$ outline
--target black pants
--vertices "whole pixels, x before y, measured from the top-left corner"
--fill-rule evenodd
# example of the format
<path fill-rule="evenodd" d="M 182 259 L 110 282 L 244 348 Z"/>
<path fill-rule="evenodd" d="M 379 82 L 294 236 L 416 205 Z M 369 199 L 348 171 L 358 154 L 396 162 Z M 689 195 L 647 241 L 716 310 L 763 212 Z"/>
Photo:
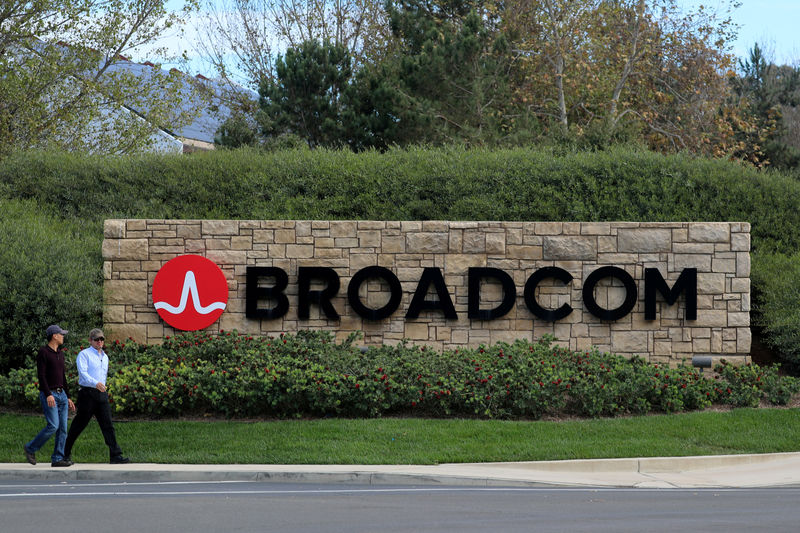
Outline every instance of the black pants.
<path fill-rule="evenodd" d="M 108 446 L 111 458 L 121 456 L 122 452 L 116 441 L 115 431 L 112 423 L 110 406 L 107 393 L 101 392 L 94 388 L 83 387 L 78 391 L 77 413 L 69 428 L 64 451 L 65 457 L 70 457 L 72 448 L 76 440 L 88 424 L 93 416 L 97 419 L 106 444 Z"/>

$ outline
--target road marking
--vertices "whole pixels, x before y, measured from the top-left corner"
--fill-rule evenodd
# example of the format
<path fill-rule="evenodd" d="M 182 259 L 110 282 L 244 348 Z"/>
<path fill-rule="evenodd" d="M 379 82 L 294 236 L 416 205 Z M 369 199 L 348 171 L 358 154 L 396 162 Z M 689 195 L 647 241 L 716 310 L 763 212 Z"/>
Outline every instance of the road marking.
<path fill-rule="evenodd" d="M 97 491 L 85 492 L 81 491 L 59 492 L 25 492 L 0 494 L 0 498 L 72 497 L 125 496 L 176 496 L 209 495 L 283 495 L 352 494 L 357 493 L 392 494 L 475 492 L 587 492 L 591 493 L 610 492 L 630 492 L 634 493 L 651 492 L 707 492 L 711 493 L 778 490 L 791 490 L 800 492 L 798 488 L 781 489 L 777 488 L 722 488 L 718 489 L 706 488 L 689 489 L 685 488 L 566 488 L 523 487 L 454 487 L 450 488 L 356 488 L 334 489 L 254 490 L 147 491 L 117 491 L 101 492 Z M 189 483 L 208 484 L 208 482 L 174 482 L 179 484 Z M 102 486 L 130 485 L 126 483 L 106 484 Z M 82 486 L 70 485 L 61 487 L 74 489 Z M 141 483 L 141 485 L 157 485 L 153 483 Z M 27 486 L 33 489 L 37 486 Z"/>
<path fill-rule="evenodd" d="M 82 483 L 73 481 L 62 481 L 58 483 L 38 484 L 0 484 L 0 490 L 8 488 L 47 487 L 80 487 L 89 486 L 93 487 L 114 486 L 134 486 L 151 485 L 155 486 L 166 485 L 184 485 L 235 484 L 254 483 L 253 481 L 245 480 L 198 481 L 159 481 L 155 482 L 151 481 L 137 482 L 116 482 L 96 483 L 89 481 Z"/>

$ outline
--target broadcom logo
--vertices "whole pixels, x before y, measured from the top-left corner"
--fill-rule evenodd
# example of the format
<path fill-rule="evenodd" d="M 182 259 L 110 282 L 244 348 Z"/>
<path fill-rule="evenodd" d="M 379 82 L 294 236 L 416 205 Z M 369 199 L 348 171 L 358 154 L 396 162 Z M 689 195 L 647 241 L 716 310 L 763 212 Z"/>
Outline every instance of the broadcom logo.
<path fill-rule="evenodd" d="M 228 286 L 224 274 L 216 264 L 207 258 L 196 255 L 183 255 L 168 261 L 158 272 L 154 280 L 152 295 L 155 308 L 162 319 L 177 330 L 192 331 L 203 329 L 214 323 L 221 315 L 226 307 L 228 299 Z"/>

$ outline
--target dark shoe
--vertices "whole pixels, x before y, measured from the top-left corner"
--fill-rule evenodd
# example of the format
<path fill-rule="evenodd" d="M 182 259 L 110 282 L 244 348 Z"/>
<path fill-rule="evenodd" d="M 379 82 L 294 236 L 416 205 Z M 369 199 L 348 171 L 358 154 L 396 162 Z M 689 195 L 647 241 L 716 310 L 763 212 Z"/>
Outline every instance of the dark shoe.
<path fill-rule="evenodd" d="M 36 465 L 37 463 L 34 453 L 29 451 L 25 445 L 23 447 L 27 462 L 28 462 L 32 465 Z"/>
<path fill-rule="evenodd" d="M 54 462 L 51 463 L 51 467 L 68 467 L 73 465 L 74 464 L 70 461 L 69 461 L 62 459 L 62 460 Z"/>
<path fill-rule="evenodd" d="M 110 464 L 126 464 L 130 463 L 130 459 L 126 457 L 124 457 L 120 455 L 121 456 L 116 456 L 111 458 L 110 460 Z"/>

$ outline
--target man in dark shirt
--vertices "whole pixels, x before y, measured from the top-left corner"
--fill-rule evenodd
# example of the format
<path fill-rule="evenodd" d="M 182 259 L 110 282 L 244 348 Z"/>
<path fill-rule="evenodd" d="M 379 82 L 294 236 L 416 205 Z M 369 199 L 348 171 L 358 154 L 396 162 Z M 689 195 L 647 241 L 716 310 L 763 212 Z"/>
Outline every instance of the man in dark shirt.
<path fill-rule="evenodd" d="M 68 409 L 75 412 L 75 407 L 68 395 L 65 371 L 64 353 L 60 346 L 64 344 L 64 335 L 68 333 L 57 325 L 50 325 L 46 331 L 48 343 L 41 347 L 36 358 L 40 401 L 46 420 L 46 425 L 31 441 L 24 445 L 24 451 L 27 461 L 32 464 L 36 464 L 35 454 L 55 433 L 55 442 L 54 449 L 51 459 L 51 467 L 63 467 L 72 466 L 72 462 L 65 459 L 64 452 L 67 433 L 68 415 Z"/>

